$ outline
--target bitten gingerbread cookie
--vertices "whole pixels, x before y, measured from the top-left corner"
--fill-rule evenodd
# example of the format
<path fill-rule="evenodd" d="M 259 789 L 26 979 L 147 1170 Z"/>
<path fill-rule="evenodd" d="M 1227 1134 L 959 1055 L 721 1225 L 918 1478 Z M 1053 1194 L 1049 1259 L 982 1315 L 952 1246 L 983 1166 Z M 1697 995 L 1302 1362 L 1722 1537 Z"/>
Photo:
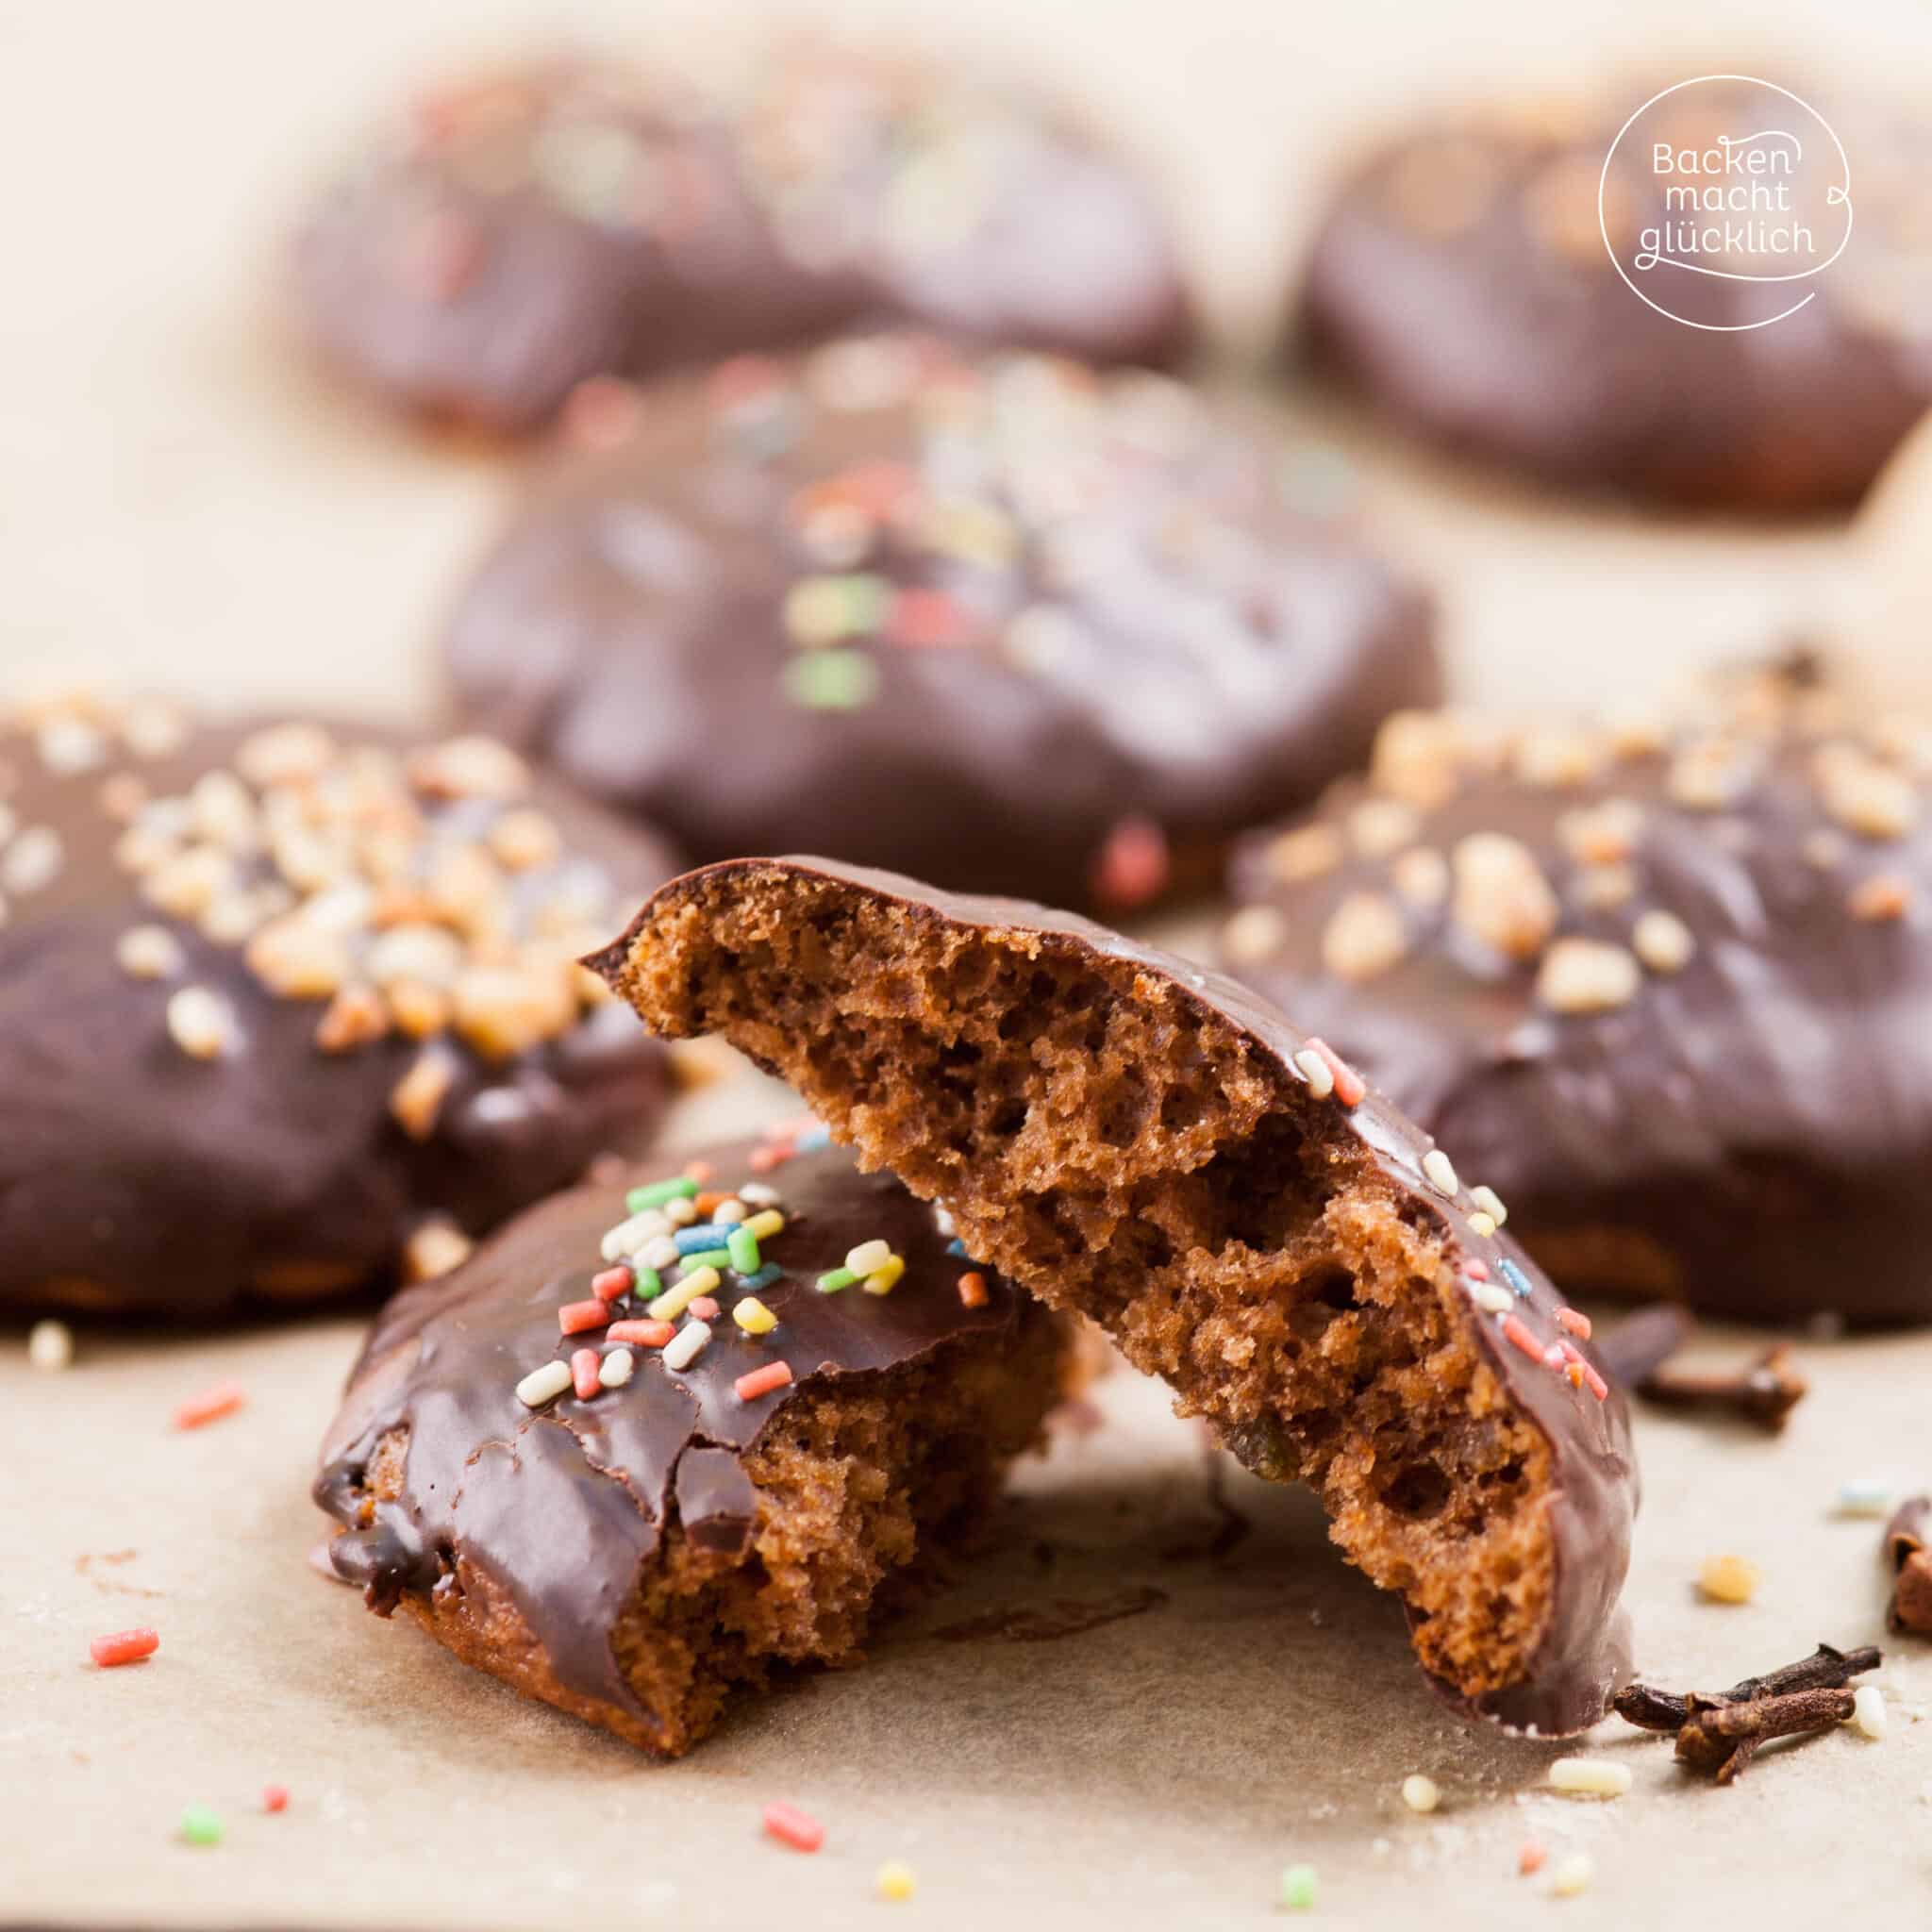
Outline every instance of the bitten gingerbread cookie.
<path fill-rule="evenodd" d="M 196 724 L 170 705 L 75 696 L 0 715 L 0 1309 L 60 1308 L 208 1316 L 243 1301 L 299 1302 L 362 1288 L 400 1268 L 428 1273 L 521 1205 L 575 1178 L 601 1149 L 641 1144 L 666 1092 L 664 1057 L 572 961 L 587 941 L 614 930 L 620 900 L 675 869 L 661 842 L 531 778 L 520 757 L 483 738 L 418 744 L 314 723 Z"/>
<path fill-rule="evenodd" d="M 1824 691 L 1766 675 L 1677 718 L 1613 726 L 1505 729 L 1446 712 L 1399 717 L 1385 728 L 1368 781 L 1341 786 L 1314 820 L 1244 843 L 1234 871 L 1241 908 L 1224 931 L 1224 956 L 1239 975 L 1303 1015 L 1496 1186 L 1523 1240 L 1566 1287 L 1681 1299 L 1713 1315 L 1775 1323 L 1826 1312 L 1867 1323 L 1932 1317 L 1924 1257 L 1932 1230 L 1924 1176 L 1932 1152 L 1932 1045 L 1920 1020 L 1927 979 L 1924 928 L 1932 861 L 1924 808 L 1927 740 L 1899 720 L 1857 726 Z"/>
<path fill-rule="evenodd" d="M 1458 1705 L 1510 1725 L 1563 1734 L 1594 1723 L 1629 1669 L 1625 1621 L 1618 1608 L 1637 1491 L 1624 1407 L 1591 1353 L 1590 1326 L 1502 1234 L 1492 1197 L 1330 1051 L 1243 989 L 1074 918 L 1015 901 L 953 898 L 894 876 L 797 858 L 718 865 L 665 886 L 596 965 L 656 1028 L 673 1037 L 715 1030 L 803 1091 L 834 1132 L 949 1209 L 966 1244 L 1053 1306 L 1091 1315 L 1257 1474 L 1313 1485 L 1350 1559 L 1404 1600 L 1423 1666 Z"/>
<path fill-rule="evenodd" d="M 1175 871 L 1206 871 L 1231 833 L 1357 766 L 1386 713 L 1440 688 L 1425 602 L 1359 546 L 1341 516 L 1306 500 L 1317 478 L 1267 435 L 1234 427 L 1182 384 L 1028 354 L 971 357 L 924 338 L 869 336 L 788 361 L 738 362 L 648 392 L 540 480 L 458 600 L 446 646 L 458 700 L 475 722 L 557 760 L 578 783 L 666 826 L 698 858 L 809 848 L 924 872 L 947 883 L 1130 906 L 1157 896 Z"/>
<path fill-rule="evenodd" d="M 854 1661 L 877 1610 L 976 1524 L 1010 1459 L 1034 1441 L 1059 1391 L 1060 1336 L 1054 1319 L 963 1254 L 941 1218 L 886 1175 L 866 1176 L 818 1134 L 787 1133 L 708 1151 L 681 1172 L 642 1171 L 626 1188 L 590 1184 L 531 1209 L 446 1279 L 404 1291 L 376 1323 L 325 1448 L 316 1499 L 342 1526 L 329 1558 L 382 1616 L 401 1607 L 464 1660 L 654 1753 L 678 1756 L 715 1725 L 732 1695 L 791 1666 Z"/>
<path fill-rule="evenodd" d="M 1049 105 L 910 64 L 816 43 L 775 53 L 742 88 L 706 89 L 617 61 L 538 61 L 428 92 L 314 213 L 297 241 L 296 294 L 308 330 L 335 363 L 397 407 L 514 431 L 537 426 L 587 377 L 645 374 L 746 351 L 777 348 L 862 325 L 910 322 L 979 340 L 1028 343 L 1108 360 L 1165 364 L 1184 352 L 1193 332 L 1174 251 L 1149 194 L 1134 175 Z"/>
<path fill-rule="evenodd" d="M 1619 127 L 1653 89 L 1634 82 L 1612 103 L 1551 102 L 1426 128 L 1375 152 L 1343 183 L 1312 247 L 1291 349 L 1348 376 L 1396 422 L 1443 444 L 1577 487 L 1608 489 L 1694 507 L 1804 510 L 1855 503 L 1932 398 L 1932 358 L 1927 355 L 1932 242 L 1920 213 L 1924 133 L 1860 102 L 1827 108 L 1857 162 L 1857 242 L 1801 286 L 1748 278 L 1782 273 L 1797 257 L 1752 255 L 1752 230 L 1815 235 L 1805 262 L 1827 260 L 1845 214 L 1831 200 L 1843 171 L 1840 153 L 1799 109 L 1784 125 L 1805 126 L 1790 175 L 1725 174 L 1725 142 L 1777 123 L 1775 92 L 1694 84 L 1644 108 L 1638 129 L 1620 141 Z M 1647 306 L 1614 266 L 1607 235 L 1640 287 L 1651 287 L 1670 313 Z M 1810 292 L 1800 311 L 1760 326 Z"/>

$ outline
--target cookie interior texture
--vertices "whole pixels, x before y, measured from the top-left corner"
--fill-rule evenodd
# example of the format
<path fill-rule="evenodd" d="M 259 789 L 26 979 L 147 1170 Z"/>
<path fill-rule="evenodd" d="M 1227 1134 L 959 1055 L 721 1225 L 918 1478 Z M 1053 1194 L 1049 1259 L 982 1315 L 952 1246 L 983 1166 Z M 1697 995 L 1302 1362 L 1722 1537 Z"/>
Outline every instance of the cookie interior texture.
<path fill-rule="evenodd" d="M 1332 1516 L 1334 1540 L 1374 1582 L 1403 1596 L 1424 1667 L 1471 1703 L 1523 1679 L 1555 1614 L 1554 1452 L 1477 1345 L 1442 1232 L 1295 1077 L 1253 1050 L 1238 1027 L 1165 978 L 1038 930 L 971 928 L 826 875 L 750 863 L 690 876 L 662 891 L 603 965 L 653 1026 L 674 1035 L 715 1030 L 799 1089 L 838 1135 L 951 1210 L 969 1247 L 1051 1303 L 1099 1320 L 1137 1367 L 1162 1376 L 1257 1474 L 1309 1482 Z"/>

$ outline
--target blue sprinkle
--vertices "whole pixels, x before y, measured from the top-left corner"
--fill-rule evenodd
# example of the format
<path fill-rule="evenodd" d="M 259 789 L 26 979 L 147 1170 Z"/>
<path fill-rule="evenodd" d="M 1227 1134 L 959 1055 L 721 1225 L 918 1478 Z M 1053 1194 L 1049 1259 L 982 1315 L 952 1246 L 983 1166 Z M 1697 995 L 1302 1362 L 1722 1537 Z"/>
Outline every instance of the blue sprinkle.
<path fill-rule="evenodd" d="M 948 1245 L 946 1252 L 951 1256 L 961 1257 L 967 1257 L 967 1251 L 962 1240 L 956 1238 Z"/>
<path fill-rule="evenodd" d="M 708 1224 L 690 1226 L 677 1230 L 673 1237 L 679 1255 L 686 1255 L 725 1246 L 728 1228 L 719 1224 Z"/>
<path fill-rule="evenodd" d="M 1518 1297 L 1527 1299 L 1533 1292 L 1531 1282 L 1517 1264 L 1507 1257 L 1501 1257 L 1498 1265 L 1503 1275 Z"/>
<path fill-rule="evenodd" d="M 794 1143 L 795 1150 L 801 1153 L 818 1151 L 830 1147 L 831 1140 L 828 1128 L 822 1124 L 815 1124 L 798 1137 Z"/>
<path fill-rule="evenodd" d="M 784 1271 L 778 1264 L 767 1262 L 754 1274 L 741 1277 L 741 1286 L 747 1292 L 754 1292 L 771 1285 L 782 1277 Z"/>

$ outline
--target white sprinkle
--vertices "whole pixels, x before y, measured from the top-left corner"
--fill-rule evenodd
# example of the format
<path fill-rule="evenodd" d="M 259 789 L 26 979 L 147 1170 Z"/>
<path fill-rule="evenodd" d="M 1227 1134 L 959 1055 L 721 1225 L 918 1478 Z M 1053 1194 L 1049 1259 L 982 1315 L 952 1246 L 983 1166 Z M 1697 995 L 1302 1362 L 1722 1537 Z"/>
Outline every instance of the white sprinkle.
<path fill-rule="evenodd" d="M 1434 1780 L 1424 1774 L 1413 1774 L 1405 1778 L 1400 1789 L 1403 1801 L 1413 1812 L 1429 1813 L 1437 1809 L 1441 1800 L 1440 1790 Z"/>
<path fill-rule="evenodd" d="M 619 1347 L 604 1357 L 600 1365 L 599 1379 L 602 1388 L 612 1389 L 622 1387 L 631 1379 L 635 1366 L 635 1356 L 628 1347 Z"/>
<path fill-rule="evenodd" d="M 719 1203 L 710 1217 L 712 1224 L 734 1225 L 747 1219 L 747 1209 L 741 1199 L 731 1198 Z"/>
<path fill-rule="evenodd" d="M 38 1371 L 55 1373 L 67 1370 L 73 1364 L 75 1346 L 72 1331 L 59 1321 L 44 1320 L 34 1324 L 29 1333 L 27 1342 L 27 1356 L 30 1366 Z"/>
<path fill-rule="evenodd" d="M 1888 1727 L 1888 1713 L 1883 1693 L 1876 1684 L 1860 1685 L 1855 1693 L 1854 1707 L 1849 1723 L 1865 1737 L 1875 1741 L 1886 1738 Z"/>
<path fill-rule="evenodd" d="M 1469 1220 L 1470 1228 L 1480 1237 L 1487 1238 L 1493 1236 L 1497 1230 L 1497 1224 L 1492 1216 L 1480 1210 L 1470 1213 Z"/>
<path fill-rule="evenodd" d="M 222 1057 L 235 1045 L 236 1030 L 232 1010 L 221 996 L 202 986 L 192 985 L 178 989 L 169 999 L 165 1016 L 169 1032 L 177 1046 L 191 1058 L 207 1060 Z"/>
<path fill-rule="evenodd" d="M 675 1226 L 692 1224 L 696 1219 L 696 1209 L 692 1201 L 686 1197 L 676 1197 L 665 1203 L 660 1211 L 671 1225 Z"/>
<path fill-rule="evenodd" d="M 861 1277 L 869 1276 L 886 1265 L 891 1256 L 890 1244 L 885 1239 L 874 1239 L 855 1246 L 845 1256 L 845 1265 L 853 1274 Z"/>
<path fill-rule="evenodd" d="M 20 832 L 0 857 L 0 886 L 17 896 L 26 896 L 50 885 L 61 871 L 66 852 L 59 835 L 50 827 L 37 826 Z"/>
<path fill-rule="evenodd" d="M 763 1208 L 777 1205 L 780 1197 L 776 1189 L 765 1183 L 754 1181 L 745 1184 L 737 1190 L 738 1198 L 749 1207 Z"/>
<path fill-rule="evenodd" d="M 1455 1168 L 1448 1156 L 1441 1148 L 1432 1148 L 1423 1157 L 1422 1171 L 1430 1186 L 1445 1196 L 1453 1197 L 1457 1192 L 1458 1181 Z"/>
<path fill-rule="evenodd" d="M 711 1339 L 712 1332 L 708 1324 L 700 1319 L 691 1318 L 661 1351 L 661 1357 L 666 1367 L 675 1371 L 688 1367 L 704 1350 Z"/>
<path fill-rule="evenodd" d="M 1478 1184 L 1471 1189 L 1471 1198 L 1476 1209 L 1490 1217 L 1498 1227 L 1507 1221 L 1507 1210 L 1501 1199 L 1492 1189 L 1486 1185 Z"/>
<path fill-rule="evenodd" d="M 1503 1314 L 1511 1311 L 1515 1298 L 1510 1291 L 1492 1283 L 1474 1283 L 1469 1286 L 1472 1298 L 1486 1313 Z"/>
<path fill-rule="evenodd" d="M 142 979 L 168 978 L 182 970 L 186 960 L 183 950 L 173 935 L 163 927 L 149 924 L 132 927 L 121 935 L 116 946 L 117 964 L 130 976 Z"/>
<path fill-rule="evenodd" d="M 1572 1794 L 1614 1798 L 1626 1793 L 1632 1786 L 1632 1774 L 1626 1765 L 1608 1759 L 1567 1756 L 1554 1760 L 1548 1768 L 1549 1783 L 1557 1790 Z"/>
<path fill-rule="evenodd" d="M 1553 1869 L 1551 1886 L 1552 1895 L 1557 1897 L 1574 1897 L 1588 1890 L 1594 1878 L 1594 1865 L 1588 1854 L 1576 1853 L 1559 1860 Z"/>
<path fill-rule="evenodd" d="M 516 1386 L 515 1393 L 525 1406 L 532 1408 L 541 1407 L 573 1386 L 573 1373 L 565 1361 L 553 1359 L 527 1374 Z"/>
<path fill-rule="evenodd" d="M 943 1237 L 952 1238 L 957 1232 L 955 1218 L 949 1209 L 942 1205 L 935 1204 L 933 1210 L 934 1223 L 939 1233 Z M 750 1198 L 747 1191 L 746 1198 Z"/>
<path fill-rule="evenodd" d="M 1334 1091 L 1333 1074 L 1324 1057 L 1312 1048 L 1305 1048 L 1293 1055 L 1293 1065 L 1303 1075 L 1313 1096 L 1318 1099 L 1328 1097 Z"/>
<path fill-rule="evenodd" d="M 675 1266 L 681 1257 L 675 1242 L 669 1235 L 658 1235 L 646 1241 L 637 1250 L 636 1258 L 641 1265 L 658 1271 Z"/>
<path fill-rule="evenodd" d="M 600 1253 L 607 1262 L 616 1262 L 637 1251 L 653 1239 L 667 1235 L 669 1224 L 655 1210 L 644 1210 L 616 1224 L 605 1234 L 600 1244 Z"/>
<path fill-rule="evenodd" d="M 1678 972 L 1690 961 L 1696 949 L 1694 938 L 1686 924 L 1673 913 L 1659 908 L 1647 911 L 1637 920 L 1632 934 L 1632 948 L 1641 961 L 1654 972 L 1669 974 Z"/>
<path fill-rule="evenodd" d="M 1840 1487 L 1837 1495 L 1836 1514 L 1849 1517 L 1878 1517 L 1887 1514 L 1894 1493 L 1893 1485 L 1884 1477 L 1869 1476 L 1848 1479 Z"/>

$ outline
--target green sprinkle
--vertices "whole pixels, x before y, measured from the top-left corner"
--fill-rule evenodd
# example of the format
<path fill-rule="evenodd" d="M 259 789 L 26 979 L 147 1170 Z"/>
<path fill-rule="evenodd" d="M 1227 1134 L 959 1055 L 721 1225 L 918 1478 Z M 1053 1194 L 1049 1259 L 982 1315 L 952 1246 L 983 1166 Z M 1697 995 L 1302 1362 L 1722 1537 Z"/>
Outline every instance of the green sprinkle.
<path fill-rule="evenodd" d="M 1313 1909 L 1317 1895 L 1317 1874 L 1314 1865 L 1303 1863 L 1290 1866 L 1284 1870 L 1281 1882 L 1281 1904 L 1285 1908 L 1296 1910 Z"/>
<path fill-rule="evenodd" d="M 632 1190 L 627 1193 L 625 1205 L 628 1212 L 634 1215 L 646 1209 L 658 1207 L 675 1198 L 695 1196 L 698 1183 L 688 1177 L 678 1177 Z"/>
<path fill-rule="evenodd" d="M 749 1274 L 758 1273 L 762 1263 L 758 1237 L 741 1224 L 734 1227 L 727 1239 L 727 1253 L 730 1266 L 741 1274 Z"/>
<path fill-rule="evenodd" d="M 842 1267 L 818 1276 L 817 1285 L 818 1291 L 824 1293 L 835 1293 L 850 1286 L 859 1278 L 854 1270 Z"/>
<path fill-rule="evenodd" d="M 872 703 L 878 692 L 878 672 L 871 658 L 859 650 L 828 648 L 800 654 L 788 659 L 781 676 L 786 696 L 793 703 L 807 708 L 835 710 L 860 709 Z"/>
<path fill-rule="evenodd" d="M 731 1255 L 729 1249 L 721 1247 L 695 1252 L 681 1257 L 686 1274 L 705 1267 L 721 1269 L 731 1265 Z"/>
<path fill-rule="evenodd" d="M 221 1817 L 210 1807 L 196 1804 L 187 1807 L 182 1813 L 179 1824 L 179 1835 L 184 1842 L 198 1846 L 213 1846 L 220 1842 L 225 1832 Z"/>
<path fill-rule="evenodd" d="M 635 1284 L 634 1293 L 640 1298 L 647 1301 L 655 1298 L 663 1291 L 663 1283 L 658 1273 L 654 1269 L 634 1265 Z"/>

